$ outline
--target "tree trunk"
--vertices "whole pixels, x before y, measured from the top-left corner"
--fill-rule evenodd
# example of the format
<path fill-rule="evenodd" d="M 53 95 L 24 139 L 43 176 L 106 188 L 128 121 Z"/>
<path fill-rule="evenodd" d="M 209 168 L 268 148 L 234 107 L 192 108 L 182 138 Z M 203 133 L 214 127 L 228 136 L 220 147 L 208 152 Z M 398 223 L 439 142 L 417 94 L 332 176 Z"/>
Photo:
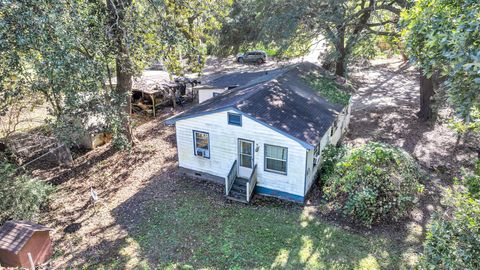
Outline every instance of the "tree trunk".
<path fill-rule="evenodd" d="M 130 145 L 133 143 L 133 137 L 130 123 L 131 105 L 132 78 L 133 76 L 133 66 L 131 61 L 128 47 L 124 38 L 128 35 L 125 24 L 125 11 L 131 6 L 132 2 L 131 0 L 119 0 L 115 1 L 111 0 L 106 0 L 110 19 L 110 26 L 112 30 L 112 36 L 116 49 L 116 70 L 117 84 L 115 90 L 116 97 L 126 98 L 126 101 L 121 103 L 118 116 L 120 118 L 122 125 L 122 134 L 127 140 Z"/>
<path fill-rule="evenodd" d="M 131 72 L 124 67 L 129 65 L 128 60 L 122 59 L 124 57 L 117 57 L 116 61 L 116 65 L 117 85 L 115 90 L 117 95 L 120 97 L 126 97 L 126 102 L 122 103 L 120 110 L 124 112 L 119 114 L 122 124 L 122 132 L 130 145 L 133 141 L 133 136 L 131 127 L 130 123 L 131 107 L 131 100 L 132 80 L 132 76 Z"/>
<path fill-rule="evenodd" d="M 419 118 L 425 121 L 432 119 L 433 114 L 432 105 L 432 98 L 434 94 L 434 85 L 433 78 L 427 78 L 421 71 L 420 78 L 420 110 L 417 114 Z"/>
<path fill-rule="evenodd" d="M 345 77 L 345 67 L 346 63 L 345 62 L 346 58 L 345 37 L 345 32 L 343 28 L 338 28 L 337 30 L 338 34 L 338 38 L 336 46 L 337 51 L 339 55 L 337 59 L 336 60 L 335 74 L 342 77 Z"/>

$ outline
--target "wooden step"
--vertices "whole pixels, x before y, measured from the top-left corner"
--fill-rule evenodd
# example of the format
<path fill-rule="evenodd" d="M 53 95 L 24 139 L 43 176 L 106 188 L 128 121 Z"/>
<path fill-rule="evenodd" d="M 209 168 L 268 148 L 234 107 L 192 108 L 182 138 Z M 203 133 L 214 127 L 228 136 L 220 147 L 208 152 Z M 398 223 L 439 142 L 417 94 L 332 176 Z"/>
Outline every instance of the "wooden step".
<path fill-rule="evenodd" d="M 246 194 L 246 186 L 232 185 L 232 186 L 231 190 L 235 190 L 234 191 Z"/>
<path fill-rule="evenodd" d="M 248 181 L 248 179 L 237 177 L 234 182 L 234 184 L 245 185 L 246 185 L 246 184 Z"/>
<path fill-rule="evenodd" d="M 247 204 L 248 203 L 245 198 L 241 199 L 243 198 L 239 198 L 230 196 L 226 196 L 226 198 L 230 200 L 239 202 Z"/>
<path fill-rule="evenodd" d="M 246 198 L 246 193 L 244 192 L 239 192 L 235 190 L 230 190 L 229 194 L 228 195 L 228 196 L 240 198 Z"/>

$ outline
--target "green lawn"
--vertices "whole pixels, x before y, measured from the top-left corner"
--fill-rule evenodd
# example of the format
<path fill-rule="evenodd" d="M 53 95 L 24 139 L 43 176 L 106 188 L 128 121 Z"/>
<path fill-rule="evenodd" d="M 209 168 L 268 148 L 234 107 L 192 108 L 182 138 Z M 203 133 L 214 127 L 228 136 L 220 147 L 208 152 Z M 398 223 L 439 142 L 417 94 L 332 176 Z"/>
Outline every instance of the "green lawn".
<path fill-rule="evenodd" d="M 96 268 L 113 269 L 117 268 L 166 269 L 372 269 L 385 268 L 389 269 L 410 268 L 407 263 L 413 255 L 406 244 L 393 244 L 386 235 L 371 234 L 367 236 L 350 232 L 334 225 L 322 222 L 320 218 L 310 214 L 301 206 L 288 206 L 269 203 L 259 206 L 252 205 L 228 204 L 205 196 L 194 190 L 183 193 L 174 200 L 148 203 L 147 216 L 137 223 L 136 228 L 130 231 L 125 243 L 114 261 L 106 265 L 96 265 Z"/>

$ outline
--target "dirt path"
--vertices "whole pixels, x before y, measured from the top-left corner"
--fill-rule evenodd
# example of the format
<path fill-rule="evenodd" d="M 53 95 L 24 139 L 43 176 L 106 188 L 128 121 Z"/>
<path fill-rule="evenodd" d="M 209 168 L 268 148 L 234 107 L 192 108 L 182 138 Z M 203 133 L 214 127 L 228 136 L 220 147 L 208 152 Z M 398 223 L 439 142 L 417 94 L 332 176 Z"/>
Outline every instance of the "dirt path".
<path fill-rule="evenodd" d="M 345 144 L 354 146 L 371 141 L 379 141 L 391 144 L 402 148 L 412 155 L 426 172 L 426 176 L 424 180 L 425 190 L 420 199 L 417 207 L 411 211 L 410 216 L 401 222 L 379 227 L 373 230 L 379 230 L 390 234 L 393 241 L 398 245 L 411 245 L 417 249 L 409 252 L 414 253 L 421 251 L 421 244 L 425 235 L 427 225 L 433 212 L 442 210 L 441 200 L 444 192 L 444 188 L 451 185 L 453 177 L 459 176 L 461 166 L 468 166 L 470 161 L 474 159 L 476 154 L 460 143 L 456 154 L 454 152 L 457 136 L 448 126 L 448 115 L 447 110 L 442 110 L 436 123 L 422 122 L 415 113 L 419 110 L 419 89 L 418 74 L 415 69 L 406 65 L 400 59 L 388 59 L 386 60 L 372 61 L 371 66 L 357 69 L 351 74 L 351 79 L 359 89 L 353 98 L 352 115 L 349 131 L 345 140 Z"/>
<path fill-rule="evenodd" d="M 474 153 L 460 146 L 457 153 L 453 155 L 456 139 L 456 135 L 447 125 L 446 115 L 442 111 L 438 123 L 427 123 L 418 119 L 416 113 L 419 109 L 419 84 L 416 69 L 404 65 L 400 59 L 389 59 L 387 60 L 373 61 L 372 66 L 358 69 L 352 74 L 352 78 L 359 88 L 353 99 L 352 116 L 350 131 L 347 136 L 347 143 L 352 145 L 374 140 L 389 143 L 401 147 L 414 156 L 424 168 L 444 174 L 457 175 L 459 167 L 465 164 L 474 157 Z"/>

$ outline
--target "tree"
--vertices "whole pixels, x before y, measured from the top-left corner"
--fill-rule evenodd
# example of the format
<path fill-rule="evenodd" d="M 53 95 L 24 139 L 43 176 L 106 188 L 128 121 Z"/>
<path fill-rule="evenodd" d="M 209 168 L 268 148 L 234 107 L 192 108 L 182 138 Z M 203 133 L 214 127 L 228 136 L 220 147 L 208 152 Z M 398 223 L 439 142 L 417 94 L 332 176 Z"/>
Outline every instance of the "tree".
<path fill-rule="evenodd" d="M 92 1 L 80 0 L 56 1 L 50 0 L 16 1 L 3 0 L 0 6 L 0 43 L 3 72 L 0 86 L 4 87 L 11 76 L 19 74 L 29 78 L 27 89 L 42 93 L 51 105 L 52 113 L 55 117 L 54 127 L 58 131 L 70 130 L 76 132 L 78 122 L 86 122 L 89 117 L 107 119 L 108 127 L 114 134 L 114 142 L 121 146 L 129 146 L 133 140 L 130 123 L 130 95 L 132 87 L 132 77 L 138 75 L 153 60 L 166 59 L 167 70 L 173 74 L 183 73 L 187 68 L 182 64 L 182 58 L 192 59 L 205 54 L 202 44 L 210 42 L 210 30 L 219 27 L 218 18 L 224 16 L 230 4 L 230 0 L 168 0 L 164 1 L 150 0 L 141 1 L 121 0 Z M 194 67 L 191 69 L 197 72 L 204 61 L 190 61 Z M 113 85 L 114 73 L 118 82 Z M 8 92 L 13 89 L 2 88 Z"/>
<path fill-rule="evenodd" d="M 40 209 L 44 204 L 48 202 L 49 195 L 54 191 L 53 187 L 45 182 L 23 173 L 19 167 L 2 160 L 0 160 L 0 195 L 2 199 L 0 202 L 0 225 L 6 221 L 12 219 L 33 220 L 40 211 Z"/>
<path fill-rule="evenodd" d="M 264 44 L 273 44 L 280 47 L 282 52 L 301 44 L 310 44 L 321 35 L 325 37 L 331 49 L 328 55 L 325 67 L 329 67 L 332 61 L 335 67 L 335 73 L 340 76 L 345 76 L 348 62 L 353 50 L 361 40 L 371 35 L 382 35 L 393 36 L 397 35 L 395 26 L 398 21 L 401 9 L 407 6 L 407 1 L 399 0 L 348 0 L 336 1 L 332 0 L 298 1 L 262 1 L 254 2 L 247 0 L 238 0 L 233 7 L 237 7 L 232 11 L 230 21 L 226 25 L 228 31 L 236 31 L 234 42 L 229 43 L 227 39 L 220 39 L 221 48 L 236 48 L 237 44 L 242 44 L 239 40 L 242 36 L 244 42 L 251 43 L 262 40 Z"/>
<path fill-rule="evenodd" d="M 432 220 L 429 224 L 424 245 L 423 253 L 420 261 L 421 269 L 480 269 L 480 260 L 478 259 L 480 255 L 480 201 L 470 196 L 467 192 L 458 187 L 448 192 L 444 203 L 447 209 L 444 213 L 434 213 Z"/>
<path fill-rule="evenodd" d="M 440 77 L 445 77 L 446 81 L 443 85 L 451 103 L 455 108 L 460 119 L 467 124 L 474 121 L 472 111 L 478 111 L 480 104 L 480 23 L 478 19 L 480 12 L 480 2 L 473 0 L 463 0 L 459 1 L 447 0 L 421 0 L 415 2 L 414 6 L 402 14 L 402 22 L 404 29 L 402 33 L 408 54 L 420 69 L 425 81 L 430 81 L 438 73 Z M 430 100 L 432 95 L 430 82 L 427 88 L 421 87 L 421 94 L 423 102 L 421 112 L 430 110 Z"/>

